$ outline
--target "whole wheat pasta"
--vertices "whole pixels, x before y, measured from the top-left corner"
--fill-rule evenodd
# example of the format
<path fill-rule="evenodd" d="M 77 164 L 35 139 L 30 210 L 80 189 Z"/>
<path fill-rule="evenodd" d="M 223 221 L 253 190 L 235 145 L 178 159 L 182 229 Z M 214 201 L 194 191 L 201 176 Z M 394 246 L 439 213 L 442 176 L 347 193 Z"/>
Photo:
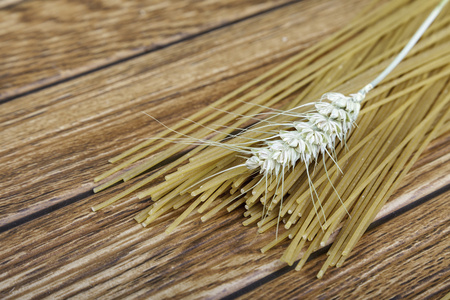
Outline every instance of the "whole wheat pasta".
<path fill-rule="evenodd" d="M 179 123 L 110 160 L 114 162 L 126 160 L 94 180 L 99 181 L 118 172 L 122 172 L 93 190 L 98 192 L 118 182 L 132 179 L 181 151 L 189 151 L 139 182 L 110 199 L 93 207 L 94 212 L 138 190 L 138 198 L 152 197 L 153 203 L 134 218 L 145 227 L 168 211 L 185 208 L 166 232 L 170 232 L 194 210 L 204 214 L 201 219 L 205 222 L 225 207 L 230 211 L 243 204 L 246 209 L 244 225 L 257 224 L 259 233 L 274 229 L 276 237 L 261 250 L 265 252 L 286 240 L 291 240 L 281 259 L 291 266 L 299 259 L 296 270 L 300 270 L 312 252 L 330 242 L 334 233 L 340 230 L 329 251 L 327 260 L 317 275 L 320 279 L 329 266 L 341 266 L 361 236 L 433 136 L 448 126 L 449 99 L 450 52 L 448 7 L 443 8 L 448 1 L 419 1 L 393 0 L 380 7 L 372 6 L 341 31 L 265 73 Z M 166 180 L 157 185 L 148 186 L 152 181 L 164 175 Z M 120 171 L 154 154 L 152 159 L 137 164 L 128 171 Z M 344 96 L 361 87 L 358 93 Z M 312 104 L 309 99 L 321 99 Z M 351 131 L 357 121 L 358 128 Z"/>

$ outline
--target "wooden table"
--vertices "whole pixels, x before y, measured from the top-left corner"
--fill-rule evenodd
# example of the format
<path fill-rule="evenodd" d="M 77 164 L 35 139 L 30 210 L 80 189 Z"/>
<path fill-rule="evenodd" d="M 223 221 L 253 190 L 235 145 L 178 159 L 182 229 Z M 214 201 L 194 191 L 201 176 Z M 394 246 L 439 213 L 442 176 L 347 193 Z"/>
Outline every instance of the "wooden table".
<path fill-rule="evenodd" d="M 230 0 L 131 1 L 3 0 L 0 4 L 0 288 L 0 298 L 147 298 L 239 298 L 246 299 L 341 298 L 380 299 L 391 298 L 440 298 L 450 291 L 449 229 L 450 131 L 434 140 L 416 164 L 372 227 L 363 237 L 343 267 L 330 269 L 321 281 L 314 277 L 325 259 L 325 248 L 315 252 L 302 272 L 296 272 L 278 260 L 286 244 L 263 254 L 259 250 L 271 237 L 257 234 L 254 227 L 242 227 L 242 209 L 203 223 L 194 214 L 169 237 L 162 232 L 172 219 L 164 218 L 151 229 L 144 229 L 131 218 L 148 203 L 131 198 L 94 214 L 90 208 L 124 187 L 119 186 L 94 195 L 92 178 L 110 168 L 106 160 L 162 129 L 141 112 L 146 111 L 169 125 L 203 107 L 295 53 L 317 42 L 348 23 L 369 1 L 365 0 L 246 1 Z"/>

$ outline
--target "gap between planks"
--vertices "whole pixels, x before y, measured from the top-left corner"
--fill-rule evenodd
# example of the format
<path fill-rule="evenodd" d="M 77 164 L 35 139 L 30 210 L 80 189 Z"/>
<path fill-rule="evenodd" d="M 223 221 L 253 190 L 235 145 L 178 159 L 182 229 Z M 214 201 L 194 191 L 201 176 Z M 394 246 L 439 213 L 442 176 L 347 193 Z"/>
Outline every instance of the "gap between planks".
<path fill-rule="evenodd" d="M 91 73 L 188 40 L 294 3 L 292 0 L 278 0 L 269 2 L 228 0 L 225 4 L 220 1 L 180 1 L 173 3 L 168 2 L 156 4 L 151 1 L 129 1 L 122 3 L 102 3 L 98 2 L 90 4 L 74 3 L 60 0 L 49 3 L 45 1 L 22 1 L 12 0 L 0 5 L 0 18 L 3 22 L 1 28 L 0 51 L 5 60 L 0 62 L 0 78 L 3 78 L 0 85 L 0 103 L 8 101 Z"/>

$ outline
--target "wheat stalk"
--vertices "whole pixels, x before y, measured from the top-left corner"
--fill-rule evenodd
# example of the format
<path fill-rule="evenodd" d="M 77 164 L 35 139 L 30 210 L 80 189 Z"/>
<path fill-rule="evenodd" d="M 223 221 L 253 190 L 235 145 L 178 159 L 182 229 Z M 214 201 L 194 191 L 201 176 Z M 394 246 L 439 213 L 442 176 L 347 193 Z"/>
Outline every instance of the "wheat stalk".
<path fill-rule="evenodd" d="M 174 141 L 199 145 L 194 150 L 141 182 L 103 203 L 93 207 L 94 211 L 112 203 L 170 170 L 189 157 L 191 162 L 181 167 L 175 172 L 166 176 L 166 182 L 139 193 L 140 199 L 150 195 L 155 203 L 135 217 L 146 226 L 168 210 L 177 208 L 187 203 L 191 203 L 183 213 L 166 231 L 171 231 L 192 211 L 199 206 L 198 212 L 203 212 L 225 191 L 229 190 L 231 194 L 202 217 L 204 222 L 225 206 L 229 211 L 246 202 L 248 220 L 244 225 L 259 221 L 260 233 L 276 225 L 283 219 L 287 230 L 262 250 L 266 251 L 288 237 L 293 239 L 282 259 L 291 265 L 309 238 L 314 240 L 296 269 L 300 269 L 311 251 L 319 245 L 324 245 L 340 223 L 344 215 L 349 213 L 347 209 L 354 204 L 357 192 L 349 193 L 342 189 L 347 179 L 343 179 L 339 187 L 332 185 L 337 178 L 336 143 L 345 144 L 360 112 L 361 104 L 367 93 L 380 83 L 401 62 L 449 0 L 443 0 L 433 11 L 423 23 L 400 53 L 378 77 L 355 94 L 326 93 L 316 102 L 282 111 L 274 110 L 275 116 L 262 120 L 262 127 L 252 127 L 230 141 L 220 142 L 226 134 L 234 129 L 229 127 L 223 133 L 195 121 L 193 125 L 218 134 L 213 140 L 205 140 L 200 132 L 197 136 L 168 128 L 166 132 L 174 132 L 179 136 L 192 136 L 183 140 L 178 137 Z M 338 246 L 334 247 L 328 265 L 342 264 L 342 257 L 346 257 L 361 229 L 354 233 L 350 244 L 339 250 Z M 243 102 L 254 109 L 255 113 L 250 116 L 243 111 L 237 111 L 225 117 L 223 124 L 237 115 L 247 119 L 260 120 L 258 111 L 265 109 L 270 103 L 248 104 L 244 98 Z M 127 180 L 150 168 L 146 163 L 98 187 L 96 191 L 103 189 L 120 180 Z M 353 210 L 352 220 L 363 220 L 366 225 L 374 216 L 365 216 L 362 209 L 366 204 L 358 202 Z M 158 148 L 152 148 L 98 178 L 102 178 L 138 160 Z M 358 189 L 359 193 L 370 184 L 370 179 L 384 170 L 376 168 L 371 175 L 362 175 L 364 180 Z M 332 189 L 335 194 L 334 198 L 342 205 L 338 208 L 331 198 L 325 203 L 320 202 Z M 409 100 L 390 116 L 399 117 L 413 102 Z M 354 154 L 368 139 L 364 138 L 343 157 L 348 157 Z M 194 156 L 206 146 L 219 147 L 223 149 L 202 151 L 202 156 Z M 320 172 L 315 175 L 308 170 L 312 161 Z M 139 145 L 113 161 L 122 158 L 145 146 Z M 296 109 L 313 106 L 314 111 L 299 113 Z M 435 82 L 447 74 L 444 70 L 429 81 Z M 305 183 L 309 188 L 309 195 L 312 201 L 308 204 L 306 200 Z M 397 94 L 385 99 L 384 103 L 403 97 Z M 330 183 L 328 187 L 320 186 L 326 179 Z M 346 178 L 357 174 L 350 169 Z M 282 130 L 273 134 L 273 129 L 281 126 Z M 241 153 L 244 157 L 236 159 L 235 152 Z M 164 142 L 172 143 L 175 139 L 165 138 Z M 419 89 L 422 85 L 413 85 L 411 90 Z M 306 221 L 298 222 L 302 215 L 306 216 Z M 317 163 L 322 155 L 323 166 Z M 286 81 L 295 74 L 290 71 Z M 416 71 L 420 74 L 428 71 L 420 69 Z M 382 166 L 386 166 L 390 160 L 384 160 Z M 427 7 L 422 2 L 415 6 Z M 286 191 L 291 195 L 284 200 Z M 257 206 L 258 201 L 263 204 L 262 208 Z M 446 26 L 444 21 L 437 26 Z M 326 163 L 325 156 L 332 160 Z M 342 251 L 342 256 L 337 255 L 337 251 Z M 445 49 L 438 50 L 447 55 Z M 227 108 L 216 111 L 226 112 Z M 235 95 L 243 91 L 239 88 Z M 322 276 L 326 266 L 318 276 Z M 181 149 L 178 145 L 173 151 Z"/>

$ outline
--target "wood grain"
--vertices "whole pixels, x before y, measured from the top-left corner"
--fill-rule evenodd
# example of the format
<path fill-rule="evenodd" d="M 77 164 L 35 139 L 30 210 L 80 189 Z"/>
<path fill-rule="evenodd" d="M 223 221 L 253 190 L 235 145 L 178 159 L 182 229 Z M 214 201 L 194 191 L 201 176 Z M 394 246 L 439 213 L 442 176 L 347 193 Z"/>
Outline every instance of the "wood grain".
<path fill-rule="evenodd" d="M 78 201 L 0 234 L 0 260 L 2 267 L 0 278 L 0 293 L 4 298 L 42 296 L 48 293 L 57 298 L 73 296 L 94 298 L 101 295 L 110 298 L 133 294 L 137 297 L 169 298 L 204 297 L 215 295 L 226 296 L 270 276 L 275 276 L 286 266 L 278 260 L 287 245 L 276 248 L 263 255 L 258 250 L 274 237 L 267 235 L 256 235 L 256 229 L 243 227 L 241 223 L 244 219 L 240 210 L 230 214 L 223 212 L 217 219 L 201 224 L 198 215 L 193 215 L 168 237 L 163 232 L 173 219 L 173 214 L 164 218 L 151 229 L 144 229 L 132 221 L 130 217 L 143 207 L 145 203 L 130 204 L 132 200 L 95 214 L 86 209 L 104 195 L 96 195 Z M 445 204 L 448 199 L 448 192 L 445 199 L 439 199 L 439 206 L 430 200 L 432 206 L 437 205 L 435 209 L 423 208 L 410 210 L 414 215 L 425 219 L 417 221 L 411 216 L 385 227 L 379 237 L 361 241 L 358 249 L 352 253 L 352 257 L 342 269 L 331 270 L 321 282 L 314 278 L 324 260 L 322 256 L 306 265 L 306 269 L 300 272 L 288 270 L 293 279 L 302 282 L 298 287 L 318 293 L 328 280 L 334 280 L 336 285 L 342 284 L 342 277 L 349 273 L 354 278 L 364 277 L 371 269 L 371 265 L 360 264 L 374 258 L 371 251 L 361 252 L 370 240 L 372 247 L 382 247 L 386 259 L 390 257 L 392 248 L 381 246 L 380 242 L 405 245 L 420 244 L 422 235 L 406 233 L 400 236 L 391 232 L 423 229 L 440 225 L 443 236 L 430 236 L 428 241 L 445 242 L 445 232 L 448 228 L 448 215 Z M 436 188 L 436 174 L 434 160 L 413 168 L 405 181 L 417 181 L 434 188 L 417 190 L 415 186 L 407 183 L 400 188 L 403 197 L 408 198 L 408 203 L 418 202 Z M 449 139 L 442 138 L 435 141 L 429 149 L 444 148 Z M 386 289 L 395 288 L 395 282 L 380 282 Z M 440 178 L 447 176 L 446 168 L 442 166 Z M 422 157 L 428 157 L 436 152 L 427 150 Z M 442 283 L 438 274 L 432 278 Z M 396 273 L 399 279 L 406 274 Z M 352 281 L 348 288 L 356 287 Z M 422 237 L 429 235 L 427 230 Z M 378 259 L 384 257 L 380 252 Z M 299 292 L 294 290 L 287 293 Z"/>
<path fill-rule="evenodd" d="M 93 187 L 91 179 L 109 167 L 105 162 L 107 158 L 119 153 L 138 140 L 149 136 L 162 127 L 141 113 L 146 111 L 167 124 L 184 116 L 209 103 L 254 77 L 270 64 L 301 49 L 350 20 L 343 14 L 351 7 L 363 7 L 364 3 L 356 1 L 343 2 L 330 8 L 325 1 L 321 3 L 302 2 L 199 37 L 188 42 L 155 52 L 26 96 L 2 105 L 0 144 L 1 180 L 0 191 L 2 216 L 0 227 L 72 198 L 84 195 Z M 313 17 L 317 22 L 310 24 L 308 19 Z M 336 13 L 341 11 L 341 17 L 333 17 Z M 245 46 L 246 51 L 235 51 Z"/>
<path fill-rule="evenodd" d="M 100 194 L 92 195 L 92 177 L 109 168 L 105 160 L 160 130 L 160 126 L 141 113 L 149 112 L 168 125 L 202 107 L 349 22 L 352 15 L 370 1 L 300 1 L 255 17 L 255 13 L 287 1 L 232 3 L 220 22 L 218 1 L 195 2 L 198 15 L 188 15 L 187 1 L 177 2 L 182 17 L 175 27 L 166 27 L 160 31 L 138 18 L 132 19 L 139 1 L 128 1 L 128 6 L 112 8 L 103 12 L 87 4 L 100 2 L 74 2 L 57 0 L 54 8 L 15 22 L 0 24 L 0 50 L 4 40 L 2 34 L 9 23 L 12 31 L 42 36 L 43 46 L 65 29 L 71 38 L 83 36 L 90 21 L 67 11 L 87 13 L 85 18 L 102 22 L 103 29 L 87 33 L 84 56 L 65 51 L 74 45 L 66 41 L 56 43 L 47 57 L 33 65 L 23 66 L 22 70 L 37 74 L 41 81 L 36 83 L 28 74 L 15 74 L 4 95 L 16 95 L 64 78 L 69 80 L 0 104 L 0 299 L 120 298 L 185 299 L 236 297 L 247 299 L 262 298 L 406 298 L 437 299 L 449 290 L 448 237 L 449 223 L 448 202 L 450 131 L 445 132 L 430 144 L 377 218 L 378 222 L 361 240 L 342 269 L 330 269 L 322 281 L 314 278 L 325 258 L 323 250 L 316 252 L 301 272 L 295 272 L 278 260 L 287 245 L 281 245 L 263 255 L 259 250 L 274 236 L 257 234 L 254 227 L 241 226 L 243 210 L 220 214 L 213 220 L 202 223 L 194 213 L 170 236 L 162 233 L 178 213 L 173 213 L 161 219 L 150 229 L 144 229 L 131 218 L 148 203 L 131 198 L 96 213 L 90 211 L 90 206 L 104 200 L 124 186 L 114 187 Z M 126 34 L 139 29 L 130 27 L 133 23 L 145 26 L 139 43 L 144 43 L 149 36 L 163 45 L 176 41 L 181 41 L 163 49 L 151 48 L 138 44 L 134 50 Z M 13 16 L 19 16 L 25 8 L 35 9 L 40 1 L 8 1 Z M 135 50 L 144 54 L 74 78 L 76 74 L 122 59 Z M 49 28 L 56 21 L 50 18 L 62 11 L 74 18 L 57 28 Z M 22 64 L 21 60 L 36 61 L 26 50 L 14 52 L 13 61 Z M 235 16 L 252 16 L 246 20 L 229 26 Z M 127 28 L 115 34 L 113 20 Z M 166 12 L 168 20 L 174 20 L 176 11 Z M 108 35 L 109 46 L 100 39 L 103 33 Z M 178 36 L 182 23 L 187 27 L 183 36 Z M 223 26 L 213 32 L 202 33 L 215 26 Z M 171 22 L 161 19 L 160 27 Z M 213 13 L 203 11 L 209 4 Z M 57 65 L 56 72 L 49 67 L 53 63 Z M 139 2 L 152 6 L 155 2 Z M 185 39 L 190 35 L 199 35 L 191 39 Z M 47 28 L 48 35 L 41 34 Z"/>
<path fill-rule="evenodd" d="M 288 0 L 261 1 L 254 0 L 248 1 L 229 0 L 225 1 L 157 1 L 153 0 L 139 1 L 69 1 L 65 0 L 49 1 L 7 1 L 0 5 L 0 58 L 0 101 L 38 88 L 136 56 L 229 24 L 268 10 L 289 2 Z"/>
<path fill-rule="evenodd" d="M 330 270 L 329 274 L 324 279 L 319 281 L 314 278 L 317 272 L 317 265 L 307 264 L 305 269 L 300 272 L 290 271 L 244 295 L 242 299 L 257 299 L 261 297 L 287 299 L 329 299 L 333 298 L 352 299 L 356 298 L 373 299 L 438 299 L 444 296 L 450 288 L 450 284 L 448 280 L 450 276 L 448 242 L 450 216 L 448 209 L 448 202 L 450 198 L 450 192 L 448 191 L 366 233 L 362 238 L 343 268 Z M 315 260 L 315 264 L 322 264 L 327 257 L 323 254 Z"/>

